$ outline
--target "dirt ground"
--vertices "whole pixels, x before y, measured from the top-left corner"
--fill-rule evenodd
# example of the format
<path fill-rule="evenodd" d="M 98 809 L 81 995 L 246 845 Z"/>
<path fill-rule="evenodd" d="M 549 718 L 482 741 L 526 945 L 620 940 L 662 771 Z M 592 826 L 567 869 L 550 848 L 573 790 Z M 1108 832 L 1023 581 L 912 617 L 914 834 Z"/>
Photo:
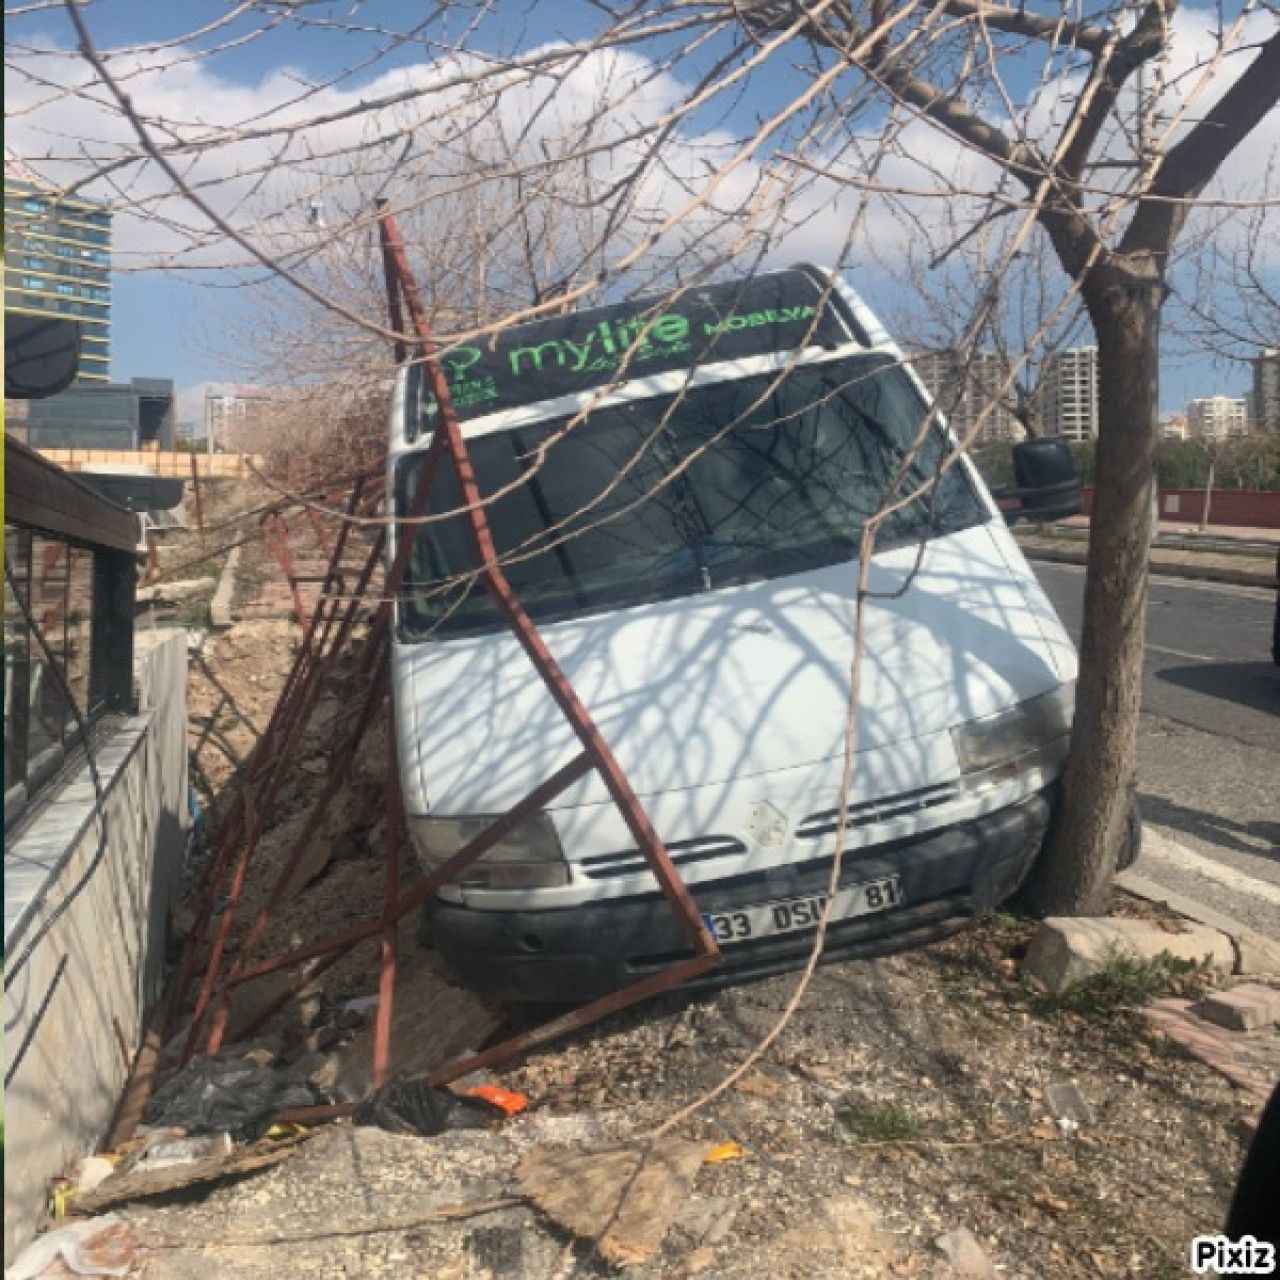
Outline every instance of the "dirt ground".
<path fill-rule="evenodd" d="M 1016 961 L 1031 926 L 999 916 L 946 943 L 914 954 L 824 967 L 782 1039 L 744 1081 L 680 1128 L 679 1136 L 738 1141 L 744 1157 L 705 1167 L 658 1255 L 630 1272 L 643 1280 L 671 1275 L 816 1277 L 956 1275 L 933 1242 L 942 1232 L 968 1227 L 1004 1277 L 1181 1276 L 1191 1236 L 1220 1229 L 1256 1105 L 1201 1065 L 1150 1037 L 1133 1011 L 1079 1013 L 1053 1010 L 1017 976 Z M 518 1156 L 534 1142 L 603 1144 L 642 1136 L 718 1080 L 757 1043 L 784 1006 L 795 978 L 783 977 L 710 995 L 672 996 L 616 1017 L 534 1055 L 498 1079 L 528 1094 L 531 1108 L 498 1131 L 411 1138 L 342 1123 L 326 1128 L 283 1165 L 180 1204 L 135 1206 L 125 1213 L 145 1240 L 182 1241 L 182 1248 L 144 1249 L 147 1277 L 397 1275 L 431 1277 L 605 1276 L 610 1268 L 530 1208 L 516 1205 L 457 1221 L 367 1233 L 368 1226 L 413 1220 L 442 1204 L 486 1202 L 512 1195 Z M 1074 1081 L 1092 1116 L 1076 1131 L 1064 1131 L 1045 1102 L 1050 1084 Z M 227 1237 L 318 1234 L 325 1238 L 234 1246 Z"/>

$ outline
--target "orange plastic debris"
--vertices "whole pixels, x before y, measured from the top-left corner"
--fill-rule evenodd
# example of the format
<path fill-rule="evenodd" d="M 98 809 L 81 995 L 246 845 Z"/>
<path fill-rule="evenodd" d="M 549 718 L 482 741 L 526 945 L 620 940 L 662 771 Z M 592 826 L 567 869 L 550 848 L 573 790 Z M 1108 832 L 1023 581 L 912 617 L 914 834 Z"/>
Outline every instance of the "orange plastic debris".
<path fill-rule="evenodd" d="M 480 1085 L 467 1090 L 468 1096 L 480 1098 L 498 1107 L 508 1116 L 514 1116 L 525 1110 L 528 1105 L 528 1098 L 524 1094 L 497 1086 L 487 1085 Z"/>
<path fill-rule="evenodd" d="M 726 1141 L 712 1148 L 704 1157 L 703 1163 L 717 1163 L 744 1158 L 746 1153 L 743 1147 L 735 1141 Z"/>

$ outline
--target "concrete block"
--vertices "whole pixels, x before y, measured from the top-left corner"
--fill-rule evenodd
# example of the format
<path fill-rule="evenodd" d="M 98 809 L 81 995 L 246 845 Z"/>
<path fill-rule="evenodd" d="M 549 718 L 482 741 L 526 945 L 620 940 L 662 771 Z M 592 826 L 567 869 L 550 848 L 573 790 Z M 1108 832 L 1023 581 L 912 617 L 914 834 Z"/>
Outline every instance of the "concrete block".
<path fill-rule="evenodd" d="M 1228 991 L 1215 993 L 1200 1002 L 1194 1010 L 1201 1017 L 1229 1030 L 1248 1031 L 1268 1026 L 1280 1020 L 1280 991 L 1257 983 L 1250 983 L 1237 986 Z"/>
<path fill-rule="evenodd" d="M 1242 975 L 1280 975 L 1280 943 L 1248 929 L 1242 929 L 1232 935 L 1237 951 L 1236 971 Z"/>
<path fill-rule="evenodd" d="M 233 626 L 232 607 L 235 583 L 235 575 L 241 552 L 241 547 L 235 547 L 231 551 L 223 565 L 214 594 L 210 602 L 210 621 L 212 628 L 223 629 Z"/>
<path fill-rule="evenodd" d="M 1102 970 L 1110 958 L 1117 953 L 1149 961 L 1164 953 L 1196 964 L 1208 959 L 1213 967 L 1232 972 L 1236 956 L 1231 941 L 1223 933 L 1203 925 L 1187 925 L 1182 933 L 1171 933 L 1141 920 L 1104 918 L 1049 918 L 1043 921 L 1029 948 L 1024 966 L 1054 994 Z"/>
<path fill-rule="evenodd" d="M 212 595 L 218 583 L 212 578 L 199 578 L 197 579 L 172 581 L 138 589 L 136 593 L 137 604 L 171 604 L 200 599 Z"/>

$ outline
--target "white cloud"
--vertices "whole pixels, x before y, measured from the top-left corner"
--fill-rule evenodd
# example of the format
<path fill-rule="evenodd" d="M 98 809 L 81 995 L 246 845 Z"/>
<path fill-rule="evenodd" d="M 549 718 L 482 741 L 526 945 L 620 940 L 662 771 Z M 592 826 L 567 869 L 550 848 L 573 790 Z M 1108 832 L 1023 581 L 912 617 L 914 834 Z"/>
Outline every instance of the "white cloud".
<path fill-rule="evenodd" d="M 366 211 L 375 176 L 399 154 L 401 139 L 388 146 L 372 140 L 398 127 L 414 130 L 414 150 L 388 191 L 400 200 L 411 190 L 440 191 L 442 175 L 467 173 L 486 161 L 495 167 L 477 193 L 429 206 L 416 218 L 419 234 L 460 241 L 467 208 L 485 213 L 511 196 L 488 125 L 474 132 L 476 154 L 466 155 L 458 123 L 478 121 L 489 108 L 525 164 L 590 142 L 591 157 L 552 184 L 563 209 L 574 207 L 583 226 L 601 227 L 606 213 L 591 201 L 633 163 L 647 165 L 620 231 L 613 259 L 708 187 L 709 176 L 737 144 L 728 129 L 683 127 L 665 140 L 657 157 L 648 156 L 649 138 L 628 141 L 686 98 L 691 83 L 633 50 L 584 56 L 551 92 L 547 80 L 527 80 L 506 89 L 494 104 L 464 87 L 439 91 L 443 78 L 482 66 L 469 55 L 382 72 L 365 81 L 323 90 L 296 104 L 300 77 L 281 67 L 252 85 L 233 81 L 199 58 L 125 54 L 110 63 L 141 113 L 181 139 L 254 121 L 297 125 L 320 114 L 340 116 L 367 101 L 415 88 L 420 96 L 373 114 L 353 114 L 297 137 L 225 142 L 181 163 L 183 176 L 216 211 L 267 253 L 288 253 L 333 233 L 356 211 Z M 88 67 L 72 50 L 45 43 L 36 53 L 12 52 L 6 76 L 7 143 L 54 181 L 68 181 L 86 170 L 76 151 L 102 162 L 137 150 L 131 127 L 118 111 L 80 96 L 60 96 L 22 76 L 25 69 L 56 85 L 84 85 Z M 718 250 L 743 238 L 745 254 L 781 213 L 792 230 L 771 247 L 768 262 L 834 259 L 860 199 L 855 189 L 805 174 L 782 208 L 764 197 L 779 164 L 758 156 L 740 166 L 663 246 L 670 252 L 705 236 Z M 245 262 L 244 251 L 217 233 L 203 213 L 178 195 L 156 165 L 146 163 L 101 180 L 89 193 L 120 202 L 114 241 L 120 269 Z M 886 187 L 991 188 L 995 168 L 924 121 L 907 126 L 874 178 Z M 900 204 L 922 222 L 914 229 L 882 198 L 872 200 L 855 256 L 873 250 L 891 263 L 906 240 L 971 207 L 951 193 L 945 207 L 925 199 Z M 1169 110 L 1196 80 L 1189 70 L 1212 51 L 1214 15 L 1208 10 L 1182 8 L 1175 17 L 1175 37 L 1167 64 Z M 1280 142 L 1280 114 L 1274 111 L 1225 165 L 1215 190 L 1251 193 Z M 1028 109 L 1028 128 L 1047 133 L 1061 120 L 1063 97 L 1078 88 L 1078 79 L 1063 79 Z M 1236 57 L 1227 76 L 1195 102 L 1193 114 L 1204 112 L 1245 62 Z M 323 200 L 328 233 L 308 228 L 306 209 L 312 198 Z M 1268 19 L 1256 14 L 1245 38 L 1265 35 Z M 341 248 L 349 258 L 367 245 L 367 231 Z M 820 163 L 832 157 L 831 148 L 809 147 L 809 157 Z M 99 86 L 91 96 L 108 101 Z"/>

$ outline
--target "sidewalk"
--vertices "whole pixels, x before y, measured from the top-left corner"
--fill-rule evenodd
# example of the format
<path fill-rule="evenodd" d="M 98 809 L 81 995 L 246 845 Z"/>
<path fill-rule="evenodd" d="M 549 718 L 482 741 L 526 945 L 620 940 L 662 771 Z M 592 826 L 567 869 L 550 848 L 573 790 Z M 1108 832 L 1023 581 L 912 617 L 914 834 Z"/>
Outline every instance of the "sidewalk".
<path fill-rule="evenodd" d="M 1226 543 L 1233 533 L 1263 544 L 1255 548 L 1244 545 L 1213 550 L 1156 544 L 1151 551 L 1151 568 L 1153 573 L 1174 577 L 1274 589 L 1277 584 L 1276 549 L 1280 547 L 1280 530 L 1232 530 L 1225 528 L 1212 534 L 1212 538 Z M 1027 557 L 1034 560 L 1084 565 L 1087 559 L 1088 518 L 1076 517 L 1048 533 L 1033 532 L 1014 526 L 1015 537 Z M 1186 526 L 1176 526 L 1161 521 L 1160 538 L 1186 530 Z"/>
<path fill-rule="evenodd" d="M 1180 522 L 1160 518 L 1158 536 L 1197 537 L 1210 541 L 1219 540 L 1235 540 L 1252 543 L 1265 542 L 1280 545 L 1280 528 L 1265 528 L 1211 524 L 1202 532 L 1197 522 Z M 1077 515 L 1059 522 L 1059 527 L 1088 529 L 1091 519 L 1086 515 Z"/>

